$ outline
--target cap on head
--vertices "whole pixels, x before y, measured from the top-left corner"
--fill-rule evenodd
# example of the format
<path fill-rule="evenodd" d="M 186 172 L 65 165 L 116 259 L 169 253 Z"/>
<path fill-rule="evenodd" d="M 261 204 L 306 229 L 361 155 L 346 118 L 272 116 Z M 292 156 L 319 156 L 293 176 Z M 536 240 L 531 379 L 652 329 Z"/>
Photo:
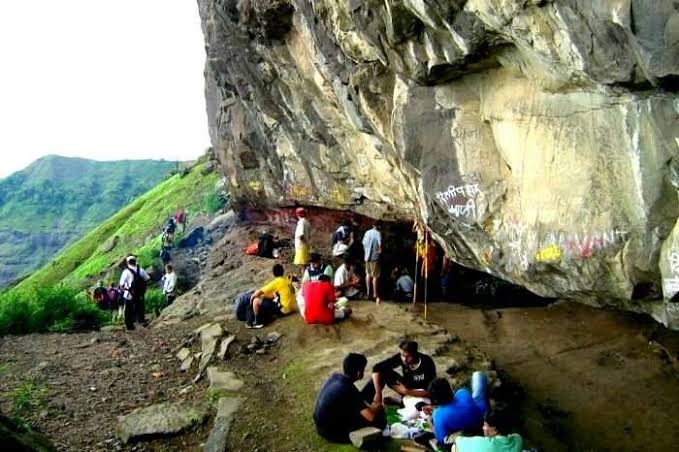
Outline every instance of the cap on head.
<path fill-rule="evenodd" d="M 296 209 L 295 212 L 298 217 L 305 217 L 307 212 L 305 208 L 301 207 L 300 207 Z"/>
<path fill-rule="evenodd" d="M 310 258 L 310 262 L 317 263 L 321 262 L 321 255 L 318 253 L 311 253 Z"/>
<path fill-rule="evenodd" d="M 134 255 L 130 255 L 126 258 L 126 262 L 129 263 L 135 263 L 136 261 L 136 257 Z"/>

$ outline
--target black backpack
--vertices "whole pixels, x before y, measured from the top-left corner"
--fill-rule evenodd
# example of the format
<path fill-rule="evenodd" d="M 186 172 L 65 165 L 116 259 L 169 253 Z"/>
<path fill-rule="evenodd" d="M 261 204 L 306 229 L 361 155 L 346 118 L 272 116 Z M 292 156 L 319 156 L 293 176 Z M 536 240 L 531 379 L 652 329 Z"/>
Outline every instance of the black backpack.
<path fill-rule="evenodd" d="M 331 239 L 333 247 L 337 242 L 341 241 L 344 242 L 348 241 L 350 235 L 350 231 L 348 227 L 343 225 L 339 227 L 338 228 L 332 235 Z"/>
<path fill-rule="evenodd" d="M 133 280 L 129 289 L 129 291 L 133 297 L 140 298 L 144 296 L 147 288 L 147 283 L 141 275 L 139 266 L 137 266 L 136 271 L 128 268 L 128 270 L 132 272 L 133 276 Z"/>
<path fill-rule="evenodd" d="M 273 258 L 274 240 L 273 236 L 268 233 L 260 235 L 258 243 L 258 254 L 260 257 Z"/>

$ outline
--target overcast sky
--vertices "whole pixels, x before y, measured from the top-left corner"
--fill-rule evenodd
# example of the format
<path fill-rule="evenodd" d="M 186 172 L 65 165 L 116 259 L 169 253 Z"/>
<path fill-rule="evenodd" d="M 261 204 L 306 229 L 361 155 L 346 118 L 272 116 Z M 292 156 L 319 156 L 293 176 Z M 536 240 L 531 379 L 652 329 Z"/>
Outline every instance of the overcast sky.
<path fill-rule="evenodd" d="M 205 111 L 203 69 L 205 54 L 196 0 L 0 0 L 0 178 L 26 166 L 35 159 L 48 154 L 75 156 L 104 160 L 139 158 L 191 159 L 201 154 L 209 144 Z"/>

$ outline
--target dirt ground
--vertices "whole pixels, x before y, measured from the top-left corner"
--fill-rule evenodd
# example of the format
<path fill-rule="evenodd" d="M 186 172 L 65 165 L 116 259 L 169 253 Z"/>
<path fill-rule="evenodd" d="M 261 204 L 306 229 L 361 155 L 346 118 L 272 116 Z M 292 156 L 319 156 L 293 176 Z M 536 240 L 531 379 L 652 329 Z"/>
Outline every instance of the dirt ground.
<path fill-rule="evenodd" d="M 135 408 L 161 402 L 191 399 L 214 399 L 205 379 L 192 386 L 191 381 L 196 371 L 185 374 L 178 371 L 179 363 L 173 353 L 191 334 L 192 330 L 206 322 L 204 317 L 174 325 L 127 332 L 57 335 L 50 334 L 2 338 L 0 344 L 4 373 L 0 389 L 0 402 L 4 413 L 12 410 L 12 393 L 28 380 L 44 388 L 42 404 L 24 415 L 32 425 L 50 437 L 60 450 L 77 451 L 104 450 L 199 450 L 210 429 L 209 422 L 194 431 L 174 437 L 125 445 L 115 438 L 116 417 L 130 412 Z M 404 337 L 416 338 L 425 352 L 433 355 L 442 374 L 453 362 L 464 363 L 458 371 L 450 374 L 458 384 L 466 383 L 473 369 L 490 366 L 486 357 L 437 326 L 424 322 L 411 314 L 402 306 L 386 304 L 378 307 L 368 301 L 356 304 L 353 318 L 334 326 L 307 326 L 296 313 L 258 331 L 245 329 L 241 323 L 233 320 L 221 320 L 222 326 L 237 338 L 230 350 L 228 360 L 219 366 L 232 371 L 247 384 L 237 395 L 245 400 L 231 430 L 229 451 L 292 451 L 347 450 L 325 443 L 315 432 L 311 416 L 318 387 L 331 372 L 339 370 L 342 358 L 351 350 L 368 355 L 370 365 L 397 351 L 396 344 Z M 272 330 L 282 334 L 282 339 L 265 354 L 244 354 L 239 351 L 256 334 L 262 338 Z"/>
<path fill-rule="evenodd" d="M 522 386 L 526 397 L 520 410 L 524 420 L 526 433 L 547 451 L 573 450 L 582 451 L 664 451 L 677 450 L 677 438 L 671 433 L 679 430 L 679 418 L 676 414 L 679 403 L 679 334 L 666 330 L 652 320 L 624 313 L 597 309 L 577 304 L 563 303 L 545 307 L 485 310 L 450 304 L 432 304 L 430 318 L 490 355 L 499 367 Z"/>

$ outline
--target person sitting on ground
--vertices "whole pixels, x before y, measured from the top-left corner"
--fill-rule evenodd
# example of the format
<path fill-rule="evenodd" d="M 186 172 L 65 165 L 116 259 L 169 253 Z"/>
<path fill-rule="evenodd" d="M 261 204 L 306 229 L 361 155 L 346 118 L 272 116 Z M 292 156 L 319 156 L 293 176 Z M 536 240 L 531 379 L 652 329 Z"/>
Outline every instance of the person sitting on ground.
<path fill-rule="evenodd" d="M 351 353 L 344 358 L 343 365 L 343 373 L 334 373 L 323 385 L 317 397 L 313 417 L 317 431 L 322 437 L 332 442 L 341 443 L 349 443 L 349 432 L 370 426 L 383 430 L 386 425 L 386 418 L 382 405 L 375 402 L 373 398 L 368 398 L 356 388 L 355 383 L 363 378 L 367 360 L 363 354 Z"/>
<path fill-rule="evenodd" d="M 264 321 L 274 317 L 286 315 L 295 311 L 295 301 L 294 290 L 290 279 L 284 276 L 284 267 L 280 264 L 274 264 L 273 269 L 274 279 L 253 293 L 250 300 L 252 308 L 246 327 L 258 329 L 264 327 Z"/>
<path fill-rule="evenodd" d="M 405 396 L 429 398 L 429 385 L 436 377 L 436 367 L 432 357 L 419 352 L 417 341 L 405 340 L 399 344 L 399 352 L 391 357 L 376 364 L 373 368 L 372 383 L 375 393 L 375 400 L 382 404 L 382 392 L 385 386 L 388 386 L 398 393 L 401 397 Z M 394 370 L 398 366 L 401 370 L 401 376 Z"/>
<path fill-rule="evenodd" d="M 341 320 L 347 318 L 351 315 L 351 309 L 347 307 L 340 307 L 336 306 L 335 292 L 329 276 L 325 275 L 321 275 L 317 281 L 310 281 L 302 285 L 302 292 L 304 303 L 304 311 L 303 316 L 307 324 L 320 324 L 329 325 L 333 324 L 335 320 Z"/>
<path fill-rule="evenodd" d="M 456 438 L 452 452 L 521 452 L 523 449 L 523 439 L 519 434 L 513 433 L 509 434 L 511 422 L 507 411 L 500 409 L 492 409 L 485 415 L 483 425 L 483 436 L 465 437 L 461 436 Z"/>
<path fill-rule="evenodd" d="M 360 284 L 360 278 L 354 274 L 354 265 L 348 254 L 346 252 L 343 256 L 344 263 L 335 271 L 334 282 L 336 297 L 344 297 L 350 300 L 355 299 L 359 296 L 359 291 L 358 287 Z"/>
<path fill-rule="evenodd" d="M 367 296 L 370 300 L 372 293 L 378 305 L 380 302 L 379 288 L 380 268 L 380 263 L 382 252 L 382 237 L 380 231 L 382 222 L 378 220 L 373 223 L 373 227 L 365 233 L 362 242 L 364 250 L 364 257 L 366 269 L 366 284 Z"/>
<path fill-rule="evenodd" d="M 440 444 L 444 444 L 447 436 L 452 433 L 459 432 L 470 434 L 477 434 L 481 430 L 484 416 L 489 408 L 487 396 L 487 378 L 483 372 L 477 371 L 472 374 L 472 392 L 465 388 L 460 388 L 454 393 L 448 381 L 443 378 L 438 378 L 431 382 L 429 387 L 430 399 L 435 408 L 432 415 L 435 437 Z"/>
<path fill-rule="evenodd" d="M 164 308 L 172 304 L 176 297 L 175 295 L 175 291 L 177 280 L 177 276 L 173 269 L 173 267 L 170 263 L 165 266 L 165 273 L 162 278 L 163 284 L 163 293 L 165 297 L 165 301 Z"/>
<path fill-rule="evenodd" d="M 332 266 L 329 264 L 325 263 L 321 255 L 317 253 L 312 253 L 310 257 L 310 264 L 305 270 L 303 274 L 302 280 L 302 284 L 303 284 L 309 281 L 316 281 L 323 274 L 328 276 L 332 279 L 334 276 L 334 272 Z"/>
<path fill-rule="evenodd" d="M 352 243 L 352 237 L 351 222 L 349 219 L 345 219 L 341 225 L 337 229 L 333 234 L 331 239 L 332 245 L 332 256 L 342 256 L 346 252 L 347 252 Z"/>
<path fill-rule="evenodd" d="M 399 275 L 394 288 L 395 296 L 396 300 L 404 302 L 413 300 L 414 284 L 413 280 L 409 275 L 406 268 L 402 268 L 399 272 Z"/>
<path fill-rule="evenodd" d="M 303 270 L 309 262 L 311 227 L 309 222 L 306 218 L 307 214 L 306 208 L 300 207 L 295 212 L 298 219 L 294 237 L 295 251 L 294 264 Z"/>

